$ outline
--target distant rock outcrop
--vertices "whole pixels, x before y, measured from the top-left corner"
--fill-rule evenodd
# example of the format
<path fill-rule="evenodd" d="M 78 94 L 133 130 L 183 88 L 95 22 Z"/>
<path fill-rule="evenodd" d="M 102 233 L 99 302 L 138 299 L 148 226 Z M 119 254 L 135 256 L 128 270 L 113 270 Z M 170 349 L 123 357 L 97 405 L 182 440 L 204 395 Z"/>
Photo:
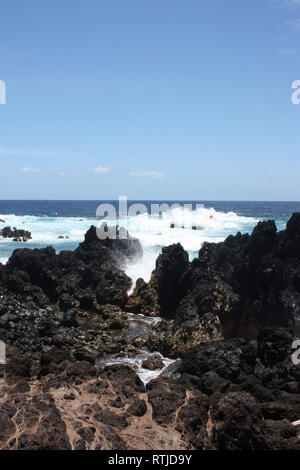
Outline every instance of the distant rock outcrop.
<path fill-rule="evenodd" d="M 11 238 L 14 240 L 12 241 L 21 242 L 26 242 L 32 238 L 31 232 L 24 230 L 15 228 L 14 226 L 13 230 L 10 226 L 8 226 L 1 229 L 0 230 L 0 235 L 4 238 Z"/>

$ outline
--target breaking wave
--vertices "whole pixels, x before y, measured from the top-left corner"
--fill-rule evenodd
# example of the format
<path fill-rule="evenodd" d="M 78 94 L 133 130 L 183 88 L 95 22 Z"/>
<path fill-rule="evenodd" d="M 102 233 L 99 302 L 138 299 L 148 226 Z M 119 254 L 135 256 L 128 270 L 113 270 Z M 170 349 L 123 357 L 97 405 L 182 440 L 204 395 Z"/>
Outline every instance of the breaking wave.
<path fill-rule="evenodd" d="M 182 206 L 173 208 L 159 216 L 155 215 L 141 214 L 122 220 L 109 220 L 110 225 L 117 224 L 126 228 L 132 236 L 139 238 L 142 244 L 144 253 L 143 258 L 127 267 L 127 273 L 135 281 L 139 276 L 148 281 L 155 265 L 155 261 L 163 246 L 179 242 L 189 253 L 190 259 L 196 256 L 204 241 L 217 242 L 224 240 L 228 235 L 241 231 L 242 233 L 251 231 L 259 219 L 252 217 L 241 216 L 233 212 L 223 212 L 210 208 L 201 207 L 192 211 Z M 6 262 L 11 255 L 13 250 L 20 247 L 37 248 L 44 246 L 52 245 L 58 252 L 65 249 L 75 249 L 83 239 L 85 233 L 92 224 L 99 226 L 100 218 L 60 217 L 40 217 L 27 215 L 21 216 L 10 214 L 8 215 L 0 215 L 0 219 L 6 221 L 0 223 L 0 229 L 7 225 L 21 229 L 29 230 L 32 234 L 32 240 L 24 244 L 0 237 L 0 262 Z"/>

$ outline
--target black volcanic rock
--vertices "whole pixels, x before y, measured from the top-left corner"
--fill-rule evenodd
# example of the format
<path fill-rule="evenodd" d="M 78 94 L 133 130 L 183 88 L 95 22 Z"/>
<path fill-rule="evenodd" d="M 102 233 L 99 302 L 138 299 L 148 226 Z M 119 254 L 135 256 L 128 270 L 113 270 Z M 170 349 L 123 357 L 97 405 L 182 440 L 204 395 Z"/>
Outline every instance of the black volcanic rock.
<path fill-rule="evenodd" d="M 257 351 L 257 345 L 242 339 L 232 339 L 215 342 L 204 343 L 186 352 L 183 357 L 182 362 L 179 369 L 179 373 L 184 374 L 184 377 L 191 376 L 199 389 L 209 394 L 226 389 L 231 383 L 236 381 L 240 375 L 244 375 L 253 374 L 256 363 Z"/>
<path fill-rule="evenodd" d="M 260 333 L 258 339 L 258 356 L 263 364 L 268 367 L 273 367 L 277 364 L 285 360 L 290 357 L 291 353 L 291 345 L 294 339 L 293 335 L 290 331 L 283 329 L 278 329 L 264 328 Z"/>
<path fill-rule="evenodd" d="M 97 236 L 96 227 L 92 226 L 86 234 L 85 239 L 74 252 L 64 251 L 57 255 L 52 247 L 40 249 L 21 249 L 15 250 L 5 267 L 1 271 L 1 284 L 10 291 L 21 295 L 25 293 L 30 296 L 30 287 L 39 288 L 43 294 L 47 296 L 50 302 L 59 304 L 61 310 L 66 311 L 74 307 L 78 302 L 83 307 L 93 309 L 96 303 L 101 304 L 109 303 L 124 306 L 127 302 L 127 291 L 130 287 L 131 282 L 122 269 L 127 262 L 142 255 L 141 245 L 139 241 L 129 236 L 126 240 L 100 240 Z"/>
<path fill-rule="evenodd" d="M 222 392 L 230 387 L 234 390 L 248 390 L 260 400 L 267 401 L 275 397 L 264 389 L 295 393 L 300 393 L 300 370 L 292 361 L 292 346 L 295 336 L 288 330 L 281 328 L 273 329 L 265 328 L 260 331 L 258 341 L 235 338 L 201 344 L 187 351 L 183 356 L 177 371 L 181 374 L 181 380 L 191 382 L 204 393 L 210 394 L 220 391 L 220 379 L 222 379 Z M 216 385 L 210 392 L 206 389 L 209 382 Z"/>
<path fill-rule="evenodd" d="M 196 259 L 189 263 L 187 254 L 179 244 L 164 248 L 157 261 L 149 286 L 156 289 L 158 296 L 158 304 L 157 308 L 165 319 L 173 318 L 178 325 L 188 324 L 196 328 L 199 320 L 209 313 L 219 317 L 221 323 L 222 333 L 225 338 L 237 337 L 250 338 L 257 338 L 260 330 L 264 327 L 283 327 L 297 329 L 297 316 L 300 310 L 300 213 L 295 213 L 288 222 L 286 230 L 277 232 L 274 221 L 259 222 L 251 234 L 230 236 L 222 243 L 204 243 Z"/>
<path fill-rule="evenodd" d="M 164 368 L 164 364 L 160 355 L 156 354 L 150 356 L 142 362 L 142 367 L 149 370 L 155 370 Z"/>
<path fill-rule="evenodd" d="M 4 238 L 12 238 L 14 242 L 15 241 L 22 242 L 26 242 L 32 238 L 31 233 L 31 232 L 25 230 L 13 228 L 13 229 L 9 226 L 7 226 L 0 230 L 0 235 Z"/>
<path fill-rule="evenodd" d="M 180 297 L 180 286 L 181 278 L 189 266 L 188 254 L 184 250 L 182 246 L 178 243 L 162 249 L 162 254 L 159 255 L 156 261 L 156 267 L 152 275 L 151 284 L 156 289 L 158 296 L 158 301 L 160 308 L 160 314 L 166 318 L 172 318 L 176 311 Z"/>
<path fill-rule="evenodd" d="M 125 310 L 130 313 L 141 314 L 148 316 L 154 316 L 158 314 L 157 308 L 158 300 L 158 296 L 155 288 L 150 283 L 146 283 L 142 278 L 137 279 L 135 288 L 131 295 L 129 296 L 127 306 L 126 304 Z"/>
<path fill-rule="evenodd" d="M 75 252 L 66 251 L 56 254 L 52 247 L 40 249 L 16 249 L 5 266 L 0 265 L 0 339 L 16 347 L 25 354 L 39 361 L 40 357 L 50 349 L 62 351 L 65 357 L 78 358 L 92 362 L 100 355 L 118 353 L 124 348 L 127 325 L 127 316 L 120 310 L 126 305 L 128 298 L 127 292 L 131 285 L 131 280 L 122 269 L 128 261 L 140 256 L 142 252 L 140 242 L 128 236 L 127 240 L 98 240 L 95 227 L 91 227 L 82 243 Z M 46 368 L 43 373 L 47 373 Z"/>
<path fill-rule="evenodd" d="M 257 342 L 240 339 L 232 339 L 203 344 L 188 351 L 184 355 L 176 373 L 180 373 L 179 383 L 189 387 L 193 386 L 209 397 L 212 404 L 211 417 L 213 425 L 213 432 L 211 436 L 211 445 L 218 449 L 243 449 L 294 448 L 299 448 L 296 429 L 290 424 L 299 419 L 300 387 L 300 368 L 292 362 L 292 344 L 295 338 L 290 331 L 281 328 L 277 329 L 266 328 L 261 331 Z M 276 434 L 270 436 L 270 429 L 276 430 Z"/>
<path fill-rule="evenodd" d="M 52 248 L 40 250 L 16 250 L 6 266 L 0 266 L 0 339 L 13 346 L 6 348 L 7 364 L 1 366 L 0 449 L 103 449 L 162 448 L 239 450 L 300 449 L 297 427 L 290 424 L 299 419 L 300 387 L 300 369 L 292 361 L 292 345 L 295 337 L 291 329 L 270 327 L 293 324 L 293 314 L 298 312 L 300 285 L 298 248 L 300 220 L 295 214 L 284 232 L 277 233 L 273 222 L 260 223 L 250 236 L 239 234 L 220 244 L 204 244 L 197 259 L 189 264 L 187 254 L 180 245 L 174 245 L 163 250 L 148 286 L 141 280 L 137 283 L 132 304 L 137 310 L 158 307 L 165 318 L 157 332 L 157 343 L 152 338 L 154 350 L 165 348 L 166 355 L 174 348 L 181 358 L 168 378 L 162 375 L 145 386 L 132 368 L 120 363 L 103 368 L 94 366 L 95 358 L 127 351 L 128 319 L 119 306 L 128 306 L 127 291 L 130 281 L 122 269 L 126 262 L 141 254 L 140 243 L 134 240 L 99 240 L 94 226 L 88 231 L 84 241 L 75 252 L 63 251 L 58 256 Z M 221 324 L 224 333 L 256 336 L 257 340 L 236 338 L 222 339 L 220 334 Z M 153 368 L 162 364 L 149 364 Z"/>
<path fill-rule="evenodd" d="M 116 239 L 109 238 L 109 237 L 104 240 L 99 240 L 97 233 L 97 228 L 92 225 L 85 235 L 85 239 L 74 252 L 74 256 L 82 261 L 86 264 L 97 261 L 103 264 L 108 262 L 117 266 L 124 266 L 124 264 L 130 260 L 133 260 L 142 256 L 142 248 L 139 240 L 130 236 L 123 228 L 122 231 L 122 238 L 119 239 L 121 232 L 117 227 L 116 234 Z M 101 227 L 107 227 L 105 223 Z"/>

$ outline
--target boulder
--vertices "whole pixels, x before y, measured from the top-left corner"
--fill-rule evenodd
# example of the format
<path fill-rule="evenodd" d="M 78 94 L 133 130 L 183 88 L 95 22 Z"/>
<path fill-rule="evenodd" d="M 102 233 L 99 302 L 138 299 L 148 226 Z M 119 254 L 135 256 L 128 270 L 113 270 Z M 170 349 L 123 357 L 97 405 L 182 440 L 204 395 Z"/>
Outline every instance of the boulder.
<path fill-rule="evenodd" d="M 14 226 L 13 230 L 10 226 L 7 226 L 0 230 L 0 235 L 4 238 L 12 238 L 14 242 L 15 241 L 20 242 L 26 242 L 32 238 L 31 233 L 31 232 L 24 230 L 16 229 Z"/>
<path fill-rule="evenodd" d="M 156 354 L 155 354 L 151 356 L 150 356 L 142 362 L 142 367 L 146 369 L 152 370 L 152 371 L 164 368 L 164 364 L 160 355 Z"/>

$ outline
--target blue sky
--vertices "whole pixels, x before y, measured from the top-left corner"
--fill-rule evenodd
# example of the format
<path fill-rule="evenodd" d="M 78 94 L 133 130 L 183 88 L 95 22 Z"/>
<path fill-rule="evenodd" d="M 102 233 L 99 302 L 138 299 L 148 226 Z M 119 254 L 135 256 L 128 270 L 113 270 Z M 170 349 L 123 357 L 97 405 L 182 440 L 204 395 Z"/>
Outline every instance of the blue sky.
<path fill-rule="evenodd" d="M 0 199 L 116 199 L 122 193 L 130 199 L 245 200 L 300 200 L 300 142 L 299 137 L 300 107 L 291 103 L 291 83 L 300 78 L 300 0 L 52 0 L 48 2 L 37 0 L 12 0 L 1 3 L 0 56 L 0 80 L 6 81 L 7 103 L 0 106 Z"/>

